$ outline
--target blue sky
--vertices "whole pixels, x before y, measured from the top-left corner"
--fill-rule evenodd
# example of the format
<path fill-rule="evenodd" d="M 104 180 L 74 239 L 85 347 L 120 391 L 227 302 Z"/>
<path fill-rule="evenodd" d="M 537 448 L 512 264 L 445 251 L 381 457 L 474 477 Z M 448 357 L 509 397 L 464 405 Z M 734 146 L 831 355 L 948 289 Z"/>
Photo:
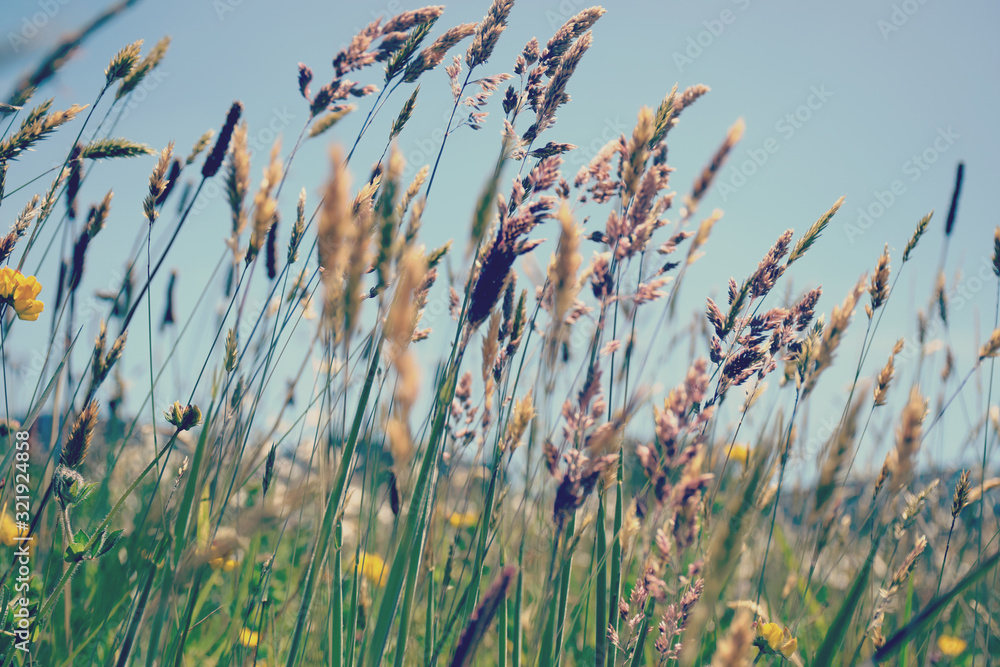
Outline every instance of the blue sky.
<path fill-rule="evenodd" d="M 932 0 L 819 2 L 740 0 L 658 3 L 619 0 L 605 3 L 608 12 L 594 27 L 594 43 L 568 87 L 573 102 L 562 109 L 547 139 L 581 146 L 568 160 L 568 177 L 608 139 L 631 130 L 641 105 L 656 106 L 672 85 L 708 84 L 713 90 L 684 113 L 670 140 L 671 187 L 682 196 L 737 117 L 746 119 L 746 133 L 700 211 L 722 208 L 725 214 L 686 283 L 679 311 L 701 310 L 705 296 L 722 296 L 728 276 L 746 277 L 780 233 L 791 226 L 801 233 L 842 194 L 847 201 L 819 243 L 785 278 L 797 290 L 823 284 L 820 312 L 829 312 L 889 243 L 894 269 L 918 219 L 933 207 L 938 212 L 890 304 L 865 374 L 874 374 L 898 336 L 913 336 L 915 308 L 923 305 L 932 289 L 957 161 L 966 162 L 965 187 L 947 265 L 950 286 L 955 279 L 951 331 L 961 375 L 971 366 L 978 345 L 991 329 L 995 284 L 982 267 L 992 254 L 992 230 L 999 221 L 991 192 L 1000 178 L 997 158 L 1000 45 L 992 33 L 1000 18 L 1000 5 L 982 0 L 957 4 Z M 287 152 L 308 114 L 296 88 L 296 64 L 306 62 L 322 83 L 330 74 L 330 61 L 351 35 L 375 17 L 420 6 L 413 2 L 266 2 L 262 0 L 145 1 L 102 29 L 41 94 L 56 97 L 56 106 L 93 101 L 109 58 L 126 43 L 142 37 L 148 47 L 167 34 L 174 40 L 159 73 L 130 103 L 115 133 L 160 148 L 173 138 L 182 154 L 205 129 L 218 127 L 233 99 L 244 101 L 253 146 L 252 182 L 258 182 L 274 132 L 281 132 Z M 485 129 L 477 134 L 464 127 L 449 141 L 424 222 L 424 240 L 431 248 L 465 232 L 473 205 L 499 144 L 500 106 L 494 103 Z M 6 89 L 66 31 L 81 24 L 104 6 L 91 0 L 5 0 L 0 7 L 0 86 Z M 100 167 L 100 176 L 84 187 L 83 202 L 96 201 L 113 182 L 116 194 L 108 230 L 96 239 L 92 252 L 115 261 L 90 261 L 85 285 L 98 289 L 114 281 L 120 260 L 142 230 L 141 203 L 153 158 Z M 180 321 L 217 261 L 230 223 L 224 197 L 217 196 L 186 226 L 171 262 L 179 269 Z M 572 1 L 519 1 L 485 73 L 509 71 L 523 44 L 536 35 L 543 44 L 565 20 L 591 3 Z M 451 102 L 446 75 L 440 68 L 422 80 L 417 110 L 398 144 L 415 167 L 430 161 Z M 318 140 L 308 142 L 294 164 L 281 209 L 290 220 L 296 191 L 304 185 L 312 202 L 328 169 L 328 143 L 351 144 L 372 98 L 360 101 L 359 111 Z M 402 85 L 362 142 L 352 168 L 358 176 L 381 154 L 390 121 L 411 90 Z M 846 370 L 824 379 L 814 401 L 814 422 L 841 409 Z M 963 433 L 982 407 L 970 403 L 967 413 L 957 409 L 926 450 L 937 459 L 946 456 L 945 431 Z M 434 31 L 481 18 L 489 3 L 463 0 L 450 3 Z M 58 154 L 47 148 L 15 165 L 8 177 L 8 190 L 50 165 Z M 200 362 L 215 324 L 208 316 L 197 323 L 187 348 Z M 841 364 L 853 367 L 865 315 L 860 310 Z M 682 379 L 676 353 L 655 380 L 669 388 Z M 34 343 L 26 328 L 16 327 L 10 343 L 29 357 Z M 8 224 L 24 199 L 12 198 L 0 210 Z M 128 359 L 131 373 L 142 373 L 144 356 L 135 348 Z M 154 318 L 162 306 L 163 285 L 153 288 Z M 363 75 L 362 83 L 382 83 L 374 68 Z M 904 383 L 912 379 L 912 368 L 902 368 Z M 604 226 L 595 216 L 587 231 Z M 54 141 L 70 144 L 68 131 Z M 892 435 L 884 435 L 878 460 Z"/>

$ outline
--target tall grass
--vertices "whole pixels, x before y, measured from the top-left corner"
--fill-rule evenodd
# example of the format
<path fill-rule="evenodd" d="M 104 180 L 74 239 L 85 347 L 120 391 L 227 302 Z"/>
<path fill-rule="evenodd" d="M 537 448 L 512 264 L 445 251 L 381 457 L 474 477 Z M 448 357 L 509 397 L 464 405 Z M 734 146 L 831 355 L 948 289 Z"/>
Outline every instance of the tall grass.
<path fill-rule="evenodd" d="M 58 46 L 0 107 L 0 209 L 13 223 L 0 245 L 4 408 L 0 540 L 0 657 L 3 665 L 570 665 L 925 664 L 988 664 L 998 653 L 997 524 L 990 456 L 1000 425 L 990 402 L 1000 329 L 989 332 L 970 366 L 957 368 L 950 333 L 945 358 L 927 353 L 929 320 L 948 320 L 947 284 L 942 270 L 911 335 L 893 289 L 931 227 L 931 214 L 918 221 L 894 272 L 889 247 L 826 314 L 820 288 L 796 292 L 791 276 L 824 277 L 811 256 L 844 200 L 817 203 L 817 222 L 754 250 L 763 258 L 746 277 L 716 272 L 728 295 L 685 326 L 677 300 L 690 266 L 701 261 L 722 211 L 698 211 L 744 131 L 742 119 L 731 126 L 701 169 L 678 165 L 695 183 L 685 196 L 672 191 L 667 142 L 708 86 L 674 87 L 655 106 L 639 109 L 632 134 L 613 138 L 575 175 L 562 158 L 577 146 L 555 140 L 556 114 L 583 77 L 601 7 L 582 10 L 546 40 L 533 39 L 513 58 L 504 35 L 514 1 L 494 0 L 481 22 L 437 30 L 443 7 L 428 7 L 370 23 L 333 58 L 334 77 L 325 84 L 303 63 L 297 81 L 308 117 L 288 150 L 279 139 L 262 162 L 251 164 L 242 102 L 218 111 L 218 130 L 155 149 L 114 134 L 123 104 L 168 54 L 169 39 L 145 51 L 137 41 L 110 55 L 104 82 L 89 105 L 55 109 L 44 88 L 94 29 L 87 27 Z M 230 215 L 202 223 L 226 235 L 209 286 L 180 307 L 171 277 L 162 312 L 150 294 L 165 263 L 183 261 L 175 244 L 207 182 L 222 181 Z M 968 381 L 990 375 L 968 440 L 982 443 L 982 459 L 963 471 L 922 467 L 920 452 Z M 427 204 L 441 164 L 458 160 L 485 182 L 464 234 L 435 249 L 424 246 L 422 228 L 440 223 Z M 813 481 L 793 484 L 788 473 L 813 410 L 813 391 L 834 366 L 854 371 L 835 430 L 818 453 Z M 451 118 L 434 160 L 407 181 L 397 140 L 413 116 L 440 105 Z M 141 210 L 108 194 L 90 206 L 81 199 L 118 159 L 152 170 Z M 98 323 L 81 315 L 93 263 L 121 265 L 121 283 L 99 294 L 104 311 Z M 665 397 L 649 388 L 654 349 L 693 350 Z M 501 131 L 495 153 L 480 161 L 447 140 L 485 126 Z M 330 155 L 324 183 L 289 184 L 295 159 L 306 151 Z M 91 243 L 107 226 L 136 237 L 126 257 L 97 257 Z M 50 152 L 51 172 L 24 173 L 18 158 L 54 145 L 51 136 L 75 136 L 67 153 Z M 42 372 L 30 387 L 14 366 L 25 337 L 44 348 Z M 918 340 L 918 359 L 904 358 L 902 339 L 887 360 L 868 359 L 878 333 Z M 444 71 L 453 86 L 450 101 L 418 96 L 419 82 Z M 884 437 L 888 454 L 879 472 L 854 466 L 859 451 Z M 337 122 L 369 106 L 357 136 L 337 136 Z M 941 268 L 957 218 L 962 166 L 946 223 Z M 396 109 L 389 137 L 373 137 L 376 118 Z M 188 359 L 186 341 L 201 335 L 209 352 Z M 545 267 L 527 287 L 520 257 Z M 126 382 L 124 364 L 145 368 L 142 383 Z M 452 317 L 429 320 L 430 305 L 445 302 Z M 864 318 L 860 349 L 848 349 L 858 318 Z M 435 338 L 445 343 L 443 359 L 429 359 Z M 183 395 L 167 395 L 170 375 L 178 377 Z M 439 180 L 434 199 L 447 197 L 448 184 Z M 1000 277 L 1000 227 L 993 263 Z"/>

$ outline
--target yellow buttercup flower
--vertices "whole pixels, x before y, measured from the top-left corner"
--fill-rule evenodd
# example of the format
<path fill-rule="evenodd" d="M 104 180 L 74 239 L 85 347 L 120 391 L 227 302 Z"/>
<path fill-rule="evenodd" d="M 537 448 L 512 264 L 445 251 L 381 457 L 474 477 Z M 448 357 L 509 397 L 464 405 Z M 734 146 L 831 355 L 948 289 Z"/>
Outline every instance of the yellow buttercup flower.
<path fill-rule="evenodd" d="M 20 534 L 17 528 L 16 523 L 12 517 L 7 512 L 3 512 L 0 516 L 0 542 L 7 546 L 14 546 L 18 544 L 17 538 Z"/>
<path fill-rule="evenodd" d="M 9 547 L 19 547 L 25 542 L 17 538 L 27 535 L 27 530 L 19 530 L 16 521 L 7 511 L 0 512 L 0 543 Z M 35 537 L 27 542 L 29 554 L 33 557 L 35 550 Z"/>
<path fill-rule="evenodd" d="M 964 652 L 967 646 L 966 641 L 957 637 L 945 635 L 940 635 L 937 640 L 937 646 L 943 655 L 951 657 L 957 656 Z"/>
<path fill-rule="evenodd" d="M 730 454 L 730 460 L 737 461 L 746 466 L 750 455 L 750 447 L 745 443 L 736 443 L 731 447 Z"/>
<path fill-rule="evenodd" d="M 361 552 L 360 557 L 360 565 L 359 570 L 361 575 L 377 586 L 382 587 L 386 584 L 389 573 L 384 561 L 379 555 L 365 552 Z M 353 567 L 353 562 L 346 565 L 349 569 Z"/>
<path fill-rule="evenodd" d="M 230 558 L 220 556 L 209 560 L 210 567 L 215 570 L 221 570 L 224 572 L 230 572 L 234 570 L 238 564 L 237 560 Z"/>
<path fill-rule="evenodd" d="M 23 320 L 35 321 L 44 308 L 44 303 L 36 299 L 43 287 L 34 276 L 25 276 L 18 271 L 9 267 L 2 267 L 0 271 L 0 301 L 4 302 L 13 307 L 18 317 Z"/>
<path fill-rule="evenodd" d="M 240 632 L 239 639 L 240 644 L 248 648 L 254 648 L 258 645 L 259 637 L 259 633 L 244 627 Z"/>
<path fill-rule="evenodd" d="M 462 528 L 473 527 L 477 525 L 479 517 L 477 514 L 468 512 L 464 513 L 452 513 L 449 518 L 449 524 L 455 528 Z"/>
<path fill-rule="evenodd" d="M 797 651 L 797 639 L 792 636 L 789 629 L 774 623 L 763 623 L 758 628 L 758 638 L 755 642 L 756 646 L 763 652 L 788 658 Z"/>

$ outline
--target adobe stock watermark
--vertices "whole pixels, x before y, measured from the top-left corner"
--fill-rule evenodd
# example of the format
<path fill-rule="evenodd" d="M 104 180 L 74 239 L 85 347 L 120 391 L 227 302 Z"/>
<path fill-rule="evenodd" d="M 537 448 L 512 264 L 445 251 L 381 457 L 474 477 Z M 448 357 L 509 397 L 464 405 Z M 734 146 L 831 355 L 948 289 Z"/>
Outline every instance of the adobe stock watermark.
<path fill-rule="evenodd" d="M 338 52 L 348 47 L 350 39 L 362 32 L 370 23 L 380 19 L 384 23 L 393 17 L 405 11 L 405 9 L 401 0 L 390 0 L 382 10 L 372 9 L 367 12 L 371 20 L 364 24 L 355 26 L 351 31 L 344 33 L 350 36 L 347 41 L 341 41 L 336 50 Z"/>
<path fill-rule="evenodd" d="M 561 0 L 555 10 L 547 9 L 545 13 L 550 29 L 556 30 L 562 26 L 566 21 L 580 12 L 582 7 L 586 4 L 594 4 L 587 0 Z"/>
<path fill-rule="evenodd" d="M 725 31 L 728 26 L 736 22 L 739 14 L 728 8 L 722 10 L 717 17 L 703 21 L 704 30 L 699 31 L 696 35 L 688 37 L 684 50 L 675 50 L 672 55 L 674 63 L 679 73 L 703 55 L 706 49 L 710 48 Z M 751 0 L 730 0 L 740 12 L 744 11 L 751 5 Z"/>
<path fill-rule="evenodd" d="M 599 135 L 594 137 L 590 141 L 576 149 L 563 154 L 564 164 L 571 169 L 569 176 L 574 176 L 579 169 L 589 164 L 605 145 L 623 135 L 630 136 L 632 131 L 632 125 L 623 121 L 618 115 L 613 118 L 605 118 L 604 124 Z"/>
<path fill-rule="evenodd" d="M 243 0 L 213 0 L 212 7 L 219 21 L 224 21 L 227 15 L 235 11 L 243 2 Z"/>
<path fill-rule="evenodd" d="M 892 34 L 899 31 L 929 0 L 903 0 L 903 2 L 892 5 L 892 10 L 888 19 L 880 18 L 876 24 L 882 36 L 884 41 L 888 41 Z"/>
<path fill-rule="evenodd" d="M 724 202 L 746 184 L 770 159 L 775 154 L 779 152 L 781 145 L 779 138 L 772 136 L 763 141 L 757 148 L 746 148 L 744 152 L 746 158 L 737 164 L 735 155 L 731 160 L 728 178 L 719 180 L 716 186 Z M 826 88 L 825 84 L 810 87 L 810 91 L 803 103 L 777 120 L 773 130 L 785 141 L 790 140 L 827 102 L 834 94 Z"/>
<path fill-rule="evenodd" d="M 36 4 L 38 11 L 22 16 L 20 28 L 8 32 L 7 37 L 10 47 L 14 54 L 18 54 L 23 46 L 39 34 L 70 0 L 37 0 Z"/>
<path fill-rule="evenodd" d="M 851 244 L 873 226 L 876 221 L 883 217 L 899 198 L 908 191 L 906 183 L 901 179 L 895 179 L 889 184 L 887 190 L 873 190 L 873 200 L 868 206 L 858 207 L 856 224 L 848 223 L 843 228 L 847 239 Z M 945 152 L 949 150 L 961 136 L 949 128 L 938 128 L 937 134 L 929 146 L 919 153 L 915 153 L 901 165 L 901 170 L 911 183 L 917 182 Z"/>
<path fill-rule="evenodd" d="M 982 255 L 974 266 L 970 275 L 961 277 L 948 293 L 948 312 L 949 322 L 955 321 L 955 315 L 970 305 L 983 290 L 988 288 L 995 292 L 997 277 L 995 273 L 991 255 Z M 921 350 L 920 341 L 916 334 L 911 334 L 904 337 L 904 347 L 895 358 L 904 363 L 915 361 L 919 356 Z M 939 317 L 931 317 L 927 323 L 924 335 L 925 342 L 934 340 L 946 334 L 945 325 Z"/>

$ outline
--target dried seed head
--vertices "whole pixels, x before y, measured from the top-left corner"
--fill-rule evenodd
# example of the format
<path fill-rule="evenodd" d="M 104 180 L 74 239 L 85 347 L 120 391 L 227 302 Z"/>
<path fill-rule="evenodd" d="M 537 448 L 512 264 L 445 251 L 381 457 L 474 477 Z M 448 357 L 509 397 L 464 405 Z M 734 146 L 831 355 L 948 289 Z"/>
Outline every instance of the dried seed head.
<path fill-rule="evenodd" d="M 794 247 L 786 263 L 786 267 L 805 254 L 812 245 L 817 239 L 844 202 L 846 196 L 842 196 L 835 202 L 833 206 L 816 221 Z"/>
<path fill-rule="evenodd" d="M 510 13 L 514 4 L 514 0 L 494 0 L 484 19 L 477 25 L 472 45 L 468 49 L 465 60 L 469 67 L 473 68 L 487 61 L 495 48 L 500 36 L 506 27 Z"/>
<path fill-rule="evenodd" d="M 303 188 L 300 193 L 298 200 L 296 211 L 296 219 L 292 229 L 288 247 L 287 260 L 289 264 L 296 262 L 298 258 L 298 251 L 305 229 L 305 221 L 304 217 L 305 209 L 306 190 Z"/>
<path fill-rule="evenodd" d="M 418 84 L 404 104 L 392 125 L 389 138 L 390 141 L 400 134 L 412 115 L 420 88 Z"/>
<path fill-rule="evenodd" d="M 262 480 L 262 497 L 266 497 L 268 491 L 274 477 L 274 471 L 276 456 L 276 445 L 272 444 L 267 455 L 264 474 Z"/>
<path fill-rule="evenodd" d="M 964 174 L 964 162 L 959 162 L 956 171 L 956 178 L 948 215 L 946 221 L 945 233 L 946 237 L 950 236 L 954 228 L 957 214 L 958 203 L 961 192 Z"/>
<path fill-rule="evenodd" d="M 507 351 L 508 356 L 512 356 L 518 348 L 524 332 L 526 324 L 526 306 L 527 290 L 522 290 L 515 308 L 513 320 L 510 329 Z"/>
<path fill-rule="evenodd" d="M 993 271 L 996 276 L 1000 276 L 1000 225 L 995 229 L 994 238 L 994 250 L 992 262 L 993 266 Z"/>
<path fill-rule="evenodd" d="M 952 514 L 953 519 L 957 517 L 965 506 L 968 504 L 970 484 L 970 470 L 963 470 L 956 485 L 953 499 Z"/>
<path fill-rule="evenodd" d="M 530 390 L 523 399 L 515 400 L 514 406 L 511 419 L 508 423 L 508 428 L 503 446 L 504 450 L 513 453 L 521 443 L 522 438 L 530 422 L 535 415 L 532 392 Z"/>
<path fill-rule="evenodd" d="M 399 271 L 396 283 L 396 291 L 385 322 L 385 331 L 387 338 L 401 349 L 406 348 L 411 340 L 417 316 L 417 305 L 414 301 L 414 294 L 427 272 L 426 261 L 419 250 L 412 248 L 405 252 L 399 263 Z"/>
<path fill-rule="evenodd" d="M 889 596 L 898 591 L 907 580 L 912 572 L 917 559 L 927 547 L 927 540 L 925 536 L 921 536 L 916 541 L 914 548 L 909 552 L 904 560 L 899 567 L 894 573 L 890 581 L 889 590 Z"/>
<path fill-rule="evenodd" d="M 998 352 L 1000 352 L 1000 329 L 996 329 L 992 333 L 989 340 L 981 347 L 979 354 L 979 362 L 986 358 L 991 358 L 997 356 Z"/>
<path fill-rule="evenodd" d="M 139 39 L 123 48 L 114 56 L 105 72 L 106 76 L 106 86 L 110 86 L 114 81 L 128 76 L 139 61 L 140 53 L 143 40 Z"/>
<path fill-rule="evenodd" d="M 887 398 L 887 393 L 894 374 L 894 356 L 898 353 L 894 347 L 893 353 L 889 357 L 884 367 L 879 372 L 873 392 L 874 398 L 874 406 L 880 406 L 885 405 Z M 900 347 L 899 342 L 896 347 Z"/>
<path fill-rule="evenodd" d="M 436 267 L 450 250 L 453 242 L 450 240 L 443 245 L 429 253 L 426 259 L 428 268 L 432 269 Z"/>
<path fill-rule="evenodd" d="M 277 276 L 277 231 L 280 217 L 277 211 L 275 211 L 272 224 L 268 232 L 265 245 L 266 253 L 266 265 L 268 280 L 274 280 Z"/>
<path fill-rule="evenodd" d="M 228 373 L 232 372 L 236 367 L 238 348 L 238 334 L 235 328 L 230 328 L 227 334 L 225 346 L 225 361 L 224 365 Z"/>
<path fill-rule="evenodd" d="M 540 98 L 535 105 L 537 118 L 534 124 L 525 132 L 522 139 L 528 142 L 532 141 L 555 122 L 555 113 L 559 107 L 569 101 L 569 95 L 565 92 L 569 81 L 584 54 L 592 44 L 593 38 L 592 33 L 588 31 L 582 34 L 572 45 L 561 60 L 553 73 L 550 82 L 540 91 Z"/>
<path fill-rule="evenodd" d="M 946 281 L 943 271 L 938 276 L 935 287 L 935 300 L 938 306 L 939 315 L 943 323 L 947 326 L 947 304 Z"/>
<path fill-rule="evenodd" d="M 397 205 L 394 214 L 398 220 L 402 220 L 411 203 L 415 198 L 429 174 L 430 170 L 428 165 L 424 165 L 417 173 Z"/>
<path fill-rule="evenodd" d="M 167 171 L 171 160 L 174 143 L 172 140 L 161 152 L 158 160 L 150 176 L 148 186 L 148 193 L 143 205 L 145 216 L 151 226 L 158 216 L 156 205 L 167 186 Z"/>
<path fill-rule="evenodd" d="M 929 213 L 919 220 L 916 228 L 906 246 L 903 254 L 902 261 L 904 264 L 909 258 L 911 253 L 915 248 L 921 237 L 927 229 L 930 220 L 933 215 L 933 209 Z"/>
<path fill-rule="evenodd" d="M 149 54 L 131 67 L 128 73 L 123 76 L 115 97 L 117 101 L 136 89 L 145 78 L 161 61 L 165 55 L 171 40 L 169 36 L 165 36 L 154 45 Z M 109 78 L 108 83 L 112 82 Z"/>
<path fill-rule="evenodd" d="M 890 469 L 893 479 L 892 492 L 898 491 L 906 482 L 910 472 L 916 464 L 916 455 L 919 449 L 922 437 L 922 425 L 927 413 L 927 402 L 917 387 L 912 387 L 909 399 L 902 412 Z"/>
<path fill-rule="evenodd" d="M 549 271 L 549 281 L 554 291 L 552 318 L 557 327 L 562 323 L 578 292 L 579 284 L 577 274 L 582 261 L 582 256 L 579 250 L 582 234 L 582 230 L 574 221 L 568 206 L 564 202 L 557 215 L 561 228 L 559 244 Z"/>
<path fill-rule="evenodd" d="M 83 160 L 81 156 L 82 148 L 81 144 L 75 144 L 73 147 L 67 160 L 70 170 L 66 186 L 66 192 L 67 214 L 69 218 L 75 220 L 77 213 L 77 199 L 82 181 L 83 173 Z"/>
<path fill-rule="evenodd" d="M 216 141 L 202 168 L 202 176 L 206 179 L 214 177 L 219 170 L 226 154 L 234 131 L 243 111 L 243 104 L 236 100 L 230 107 L 226 120 Z"/>
<path fill-rule="evenodd" d="M 866 276 L 862 276 L 856 285 L 839 306 L 835 306 L 831 314 L 830 321 L 823 329 L 815 354 L 810 354 L 806 364 L 806 356 L 800 357 L 806 367 L 801 369 L 801 375 L 803 379 L 803 396 L 807 395 L 814 387 L 821 373 L 832 365 L 835 353 L 851 321 L 858 300 L 865 290 Z"/>
<path fill-rule="evenodd" d="M 191 151 L 185 159 L 185 166 L 191 165 L 205 149 L 215 134 L 215 129 L 209 129 L 199 137 L 193 146 Z"/>
<path fill-rule="evenodd" d="M 882 466 L 874 487 L 872 499 L 873 504 L 883 486 L 888 479 L 891 473 L 892 460 L 893 456 L 893 452 L 891 451 L 886 457 Z"/>
<path fill-rule="evenodd" d="M 494 311 L 491 316 L 488 331 L 483 335 L 482 352 L 482 366 L 481 370 L 483 382 L 486 382 L 491 375 L 493 366 L 499 351 L 499 333 L 502 316 L 499 311 Z"/>
<path fill-rule="evenodd" d="M 94 350 L 92 356 L 92 362 L 91 366 L 92 374 L 92 383 L 95 387 L 98 385 L 97 378 L 103 379 L 104 375 L 104 351 L 106 343 L 106 339 L 107 329 L 105 321 L 102 319 L 99 326 L 99 333 L 95 340 Z"/>
<path fill-rule="evenodd" d="M 103 375 L 97 385 L 99 385 L 120 359 L 123 353 L 124 347 L 127 341 L 127 331 L 123 331 L 115 340 L 107 354 L 102 365 Z"/>
<path fill-rule="evenodd" d="M 649 107 L 643 106 L 638 113 L 638 119 L 626 151 L 628 158 L 622 165 L 622 181 L 624 188 L 626 201 L 632 199 L 638 188 L 639 180 L 645 168 L 649 152 L 648 146 L 655 132 L 653 112 Z"/>
<path fill-rule="evenodd" d="M 237 239 L 242 233 L 246 224 L 245 200 L 250 186 L 250 161 L 247 143 L 248 125 L 244 122 L 238 125 L 233 134 L 226 173 L 226 185 L 232 220 L 233 238 Z"/>
<path fill-rule="evenodd" d="M 331 152 L 332 174 L 326 185 L 317 233 L 317 249 L 325 290 L 324 315 L 329 322 L 335 322 L 342 319 L 343 278 L 347 263 L 347 257 L 357 231 L 351 212 L 351 202 L 349 192 L 349 178 L 339 149 L 335 148 Z"/>
<path fill-rule="evenodd" d="M 887 299 L 889 291 L 888 284 L 890 273 L 890 259 L 887 243 L 884 250 L 877 263 L 875 271 L 872 273 L 868 288 L 868 292 L 871 302 L 866 311 L 870 320 L 875 310 L 883 305 Z"/>
<path fill-rule="evenodd" d="M 246 263 L 250 264 L 256 257 L 264 243 L 268 232 L 276 220 L 277 202 L 273 196 L 283 174 L 282 162 L 280 158 L 280 139 L 275 141 L 271 151 L 269 165 L 265 168 L 263 178 L 254 199 L 254 213 L 253 226 L 245 259 Z"/>
<path fill-rule="evenodd" d="M 793 230 L 788 229 L 777 239 L 775 243 L 759 264 L 755 272 L 749 279 L 750 289 L 750 297 L 754 299 L 768 294 L 783 273 L 786 265 L 782 265 L 781 261 L 787 253 L 793 232 Z"/>
<path fill-rule="evenodd" d="M 34 195 L 31 200 L 27 203 L 19 214 L 7 235 L 0 239 L 0 262 L 4 262 L 11 254 L 18 240 L 23 237 L 30 225 L 40 211 L 39 203 L 41 198 L 37 195 Z M 0 183 L 0 197 L 2 197 L 2 183 Z"/>
<path fill-rule="evenodd" d="M 164 331 L 167 326 L 175 323 L 175 293 L 177 278 L 177 270 L 172 270 L 170 274 L 166 290 L 164 314 L 163 314 L 160 325 L 160 331 Z"/>
<path fill-rule="evenodd" d="M 423 73 L 431 70 L 441 63 L 449 50 L 467 37 L 475 33 L 477 28 L 477 23 L 465 23 L 454 27 L 448 30 L 440 36 L 428 47 L 423 50 L 408 63 L 404 72 L 403 81 L 410 83 L 415 82 Z"/>
<path fill-rule="evenodd" d="M 104 159 L 126 158 L 155 153 L 152 149 L 145 144 L 136 143 L 128 139 L 117 137 L 94 140 L 82 147 L 80 157 L 93 160 Z"/>
<path fill-rule="evenodd" d="M 741 117 L 729 130 L 726 137 L 707 166 L 700 173 L 692 187 L 692 193 L 684 200 L 688 215 L 693 214 L 705 193 L 711 185 L 732 150 L 742 137 L 745 130 L 745 123 Z"/>
<path fill-rule="evenodd" d="M 61 457 L 63 465 L 72 468 L 79 466 L 84 460 L 90 446 L 99 411 L 99 405 L 96 400 L 92 399 L 78 416 L 76 421 L 70 429 Z"/>

